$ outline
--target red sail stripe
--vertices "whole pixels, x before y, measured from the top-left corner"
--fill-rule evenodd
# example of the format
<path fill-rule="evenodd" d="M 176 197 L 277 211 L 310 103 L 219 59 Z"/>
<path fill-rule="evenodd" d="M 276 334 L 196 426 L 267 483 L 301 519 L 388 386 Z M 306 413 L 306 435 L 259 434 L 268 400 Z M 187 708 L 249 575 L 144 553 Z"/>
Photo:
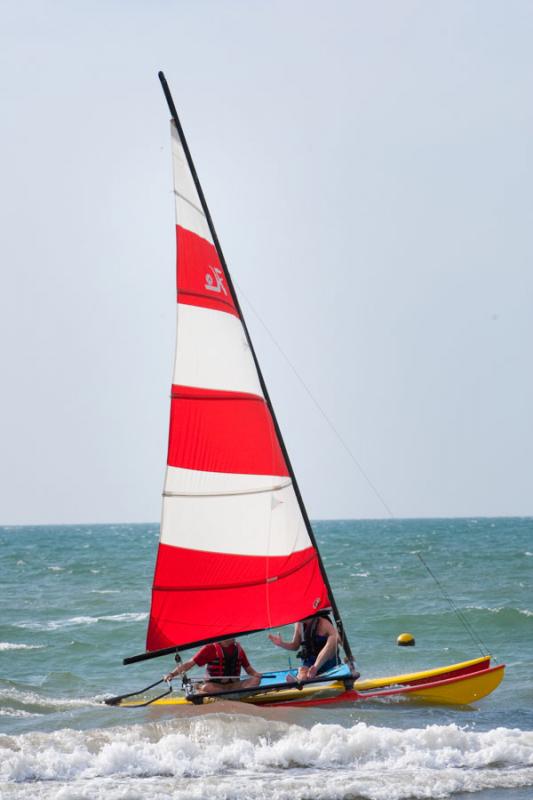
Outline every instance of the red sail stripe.
<path fill-rule="evenodd" d="M 168 455 L 167 462 L 169 466 L 212 472 L 281 476 L 290 475 L 275 432 L 271 414 L 263 398 L 251 394 L 220 391 L 173 385 L 172 390 Z"/>
<path fill-rule="evenodd" d="M 322 608 L 328 608 L 330 603 L 320 571 L 316 551 L 311 547 L 287 556 L 266 557 L 262 556 L 246 556 L 198 551 L 160 544 L 154 579 L 152 607 L 147 639 L 147 650 L 153 650 L 212 637 L 223 637 L 228 630 L 243 631 L 283 625 L 309 616 Z M 175 586 L 179 575 L 179 587 Z"/>
<path fill-rule="evenodd" d="M 230 292 L 225 274 L 216 249 L 214 245 L 196 234 L 180 226 L 176 226 L 177 246 L 177 278 L 178 300 L 181 303 L 213 309 L 239 316 Z"/>

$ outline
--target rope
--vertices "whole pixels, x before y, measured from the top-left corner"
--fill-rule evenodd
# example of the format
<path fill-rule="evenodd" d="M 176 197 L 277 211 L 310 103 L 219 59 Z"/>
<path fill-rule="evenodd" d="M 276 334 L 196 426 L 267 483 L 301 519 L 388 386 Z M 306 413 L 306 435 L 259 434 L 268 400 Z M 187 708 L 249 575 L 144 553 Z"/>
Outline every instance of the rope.
<path fill-rule="evenodd" d="M 305 391 L 347 454 L 392 520 L 395 520 L 395 516 L 390 507 L 370 478 L 327 414 L 320 405 L 303 379 L 270 330 L 239 285 L 239 293 L 243 296 L 251 310 L 275 346 L 282 356 Z M 488 655 L 489 651 L 467 620 L 464 614 L 460 611 L 418 551 L 416 554 L 436 584 L 476 646 L 480 651 L 482 656 Z"/>
<path fill-rule="evenodd" d="M 394 515 L 391 509 L 370 478 L 329 417 L 320 405 L 303 379 L 278 342 L 243 291 L 240 285 L 237 284 L 240 294 L 246 301 L 251 310 L 262 326 L 275 346 L 282 356 L 313 403 L 328 425 L 343 448 L 384 508 L 390 517 L 394 520 Z"/>
<path fill-rule="evenodd" d="M 476 646 L 480 651 L 482 656 L 488 655 L 489 651 L 483 642 L 474 630 L 466 618 L 462 611 L 459 610 L 452 599 L 442 585 L 419 552 L 415 552 L 415 553 L 429 574 L 433 579 L 439 588 L 444 598 L 449 604 Z"/>

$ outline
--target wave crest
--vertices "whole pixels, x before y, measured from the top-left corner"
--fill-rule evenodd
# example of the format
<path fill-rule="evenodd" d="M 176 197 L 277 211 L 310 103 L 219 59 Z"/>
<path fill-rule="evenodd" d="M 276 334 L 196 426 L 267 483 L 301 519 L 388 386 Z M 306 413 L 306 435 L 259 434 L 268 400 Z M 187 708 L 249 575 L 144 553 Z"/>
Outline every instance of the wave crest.
<path fill-rule="evenodd" d="M 400 800 L 407 797 L 444 798 L 457 791 L 475 791 L 487 788 L 533 785 L 533 732 L 502 728 L 480 733 L 454 725 L 434 725 L 421 729 L 396 730 L 359 723 L 350 728 L 320 723 L 308 729 L 253 717 L 218 714 L 199 719 L 179 720 L 86 732 L 69 730 L 1 738 L 0 778 L 7 782 L 91 780 L 92 797 L 98 797 L 96 786 L 123 778 L 157 780 L 158 785 L 174 780 L 172 793 L 161 797 L 224 797 L 223 787 L 227 793 L 230 772 L 234 797 L 260 798 L 267 787 L 271 787 L 268 796 L 280 800 L 297 796 L 323 798 L 363 797 L 372 800 Z M 183 794 L 177 793 L 176 778 L 183 779 L 179 786 Z M 201 793 L 195 795 L 189 779 Z"/>

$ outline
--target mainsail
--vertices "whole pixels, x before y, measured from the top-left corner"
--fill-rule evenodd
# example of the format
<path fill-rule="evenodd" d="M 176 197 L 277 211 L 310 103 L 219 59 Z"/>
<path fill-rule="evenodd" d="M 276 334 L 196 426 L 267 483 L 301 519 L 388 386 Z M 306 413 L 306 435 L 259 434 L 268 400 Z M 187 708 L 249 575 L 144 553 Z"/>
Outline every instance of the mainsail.
<path fill-rule="evenodd" d="M 279 626 L 315 615 L 318 611 L 332 607 L 338 615 L 302 501 L 242 314 L 164 76 L 160 76 L 172 114 L 171 131 L 177 239 L 177 343 L 171 395 L 170 428 L 159 548 L 156 562 L 146 651 L 163 651 Z"/>

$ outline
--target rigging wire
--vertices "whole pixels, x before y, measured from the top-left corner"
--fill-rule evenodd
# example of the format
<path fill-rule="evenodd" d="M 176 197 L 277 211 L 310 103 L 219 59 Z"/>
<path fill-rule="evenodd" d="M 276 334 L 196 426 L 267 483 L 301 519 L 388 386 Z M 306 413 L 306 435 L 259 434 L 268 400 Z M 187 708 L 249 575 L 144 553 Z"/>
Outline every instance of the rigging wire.
<path fill-rule="evenodd" d="M 246 301 L 249 307 L 268 335 L 271 340 L 286 362 L 311 400 L 334 434 L 341 445 L 389 515 L 391 519 L 395 518 L 391 509 L 356 457 L 339 432 L 330 418 L 322 408 L 305 382 L 268 327 L 252 304 L 240 285 L 234 280 L 239 289 L 239 293 Z"/>
<path fill-rule="evenodd" d="M 431 569 L 419 551 L 415 551 L 415 554 L 419 559 L 429 574 L 433 579 L 439 588 L 444 598 L 450 605 L 453 610 L 476 646 L 480 651 L 482 656 L 488 655 L 489 651 L 484 643 L 472 627 L 461 610 L 457 608 L 453 600 L 444 588 Z"/>
<path fill-rule="evenodd" d="M 302 377 L 247 296 L 240 285 L 234 280 L 238 287 L 240 295 L 244 298 L 250 309 L 261 325 L 317 409 L 328 425 L 347 454 L 392 520 L 396 518 L 390 507 L 368 475 L 361 464 L 345 441 L 336 427 L 319 403 Z M 480 652 L 484 656 L 490 652 L 467 620 L 464 614 L 460 611 L 419 552 L 415 552 L 419 559 L 440 590 L 443 596 L 450 606 Z"/>

